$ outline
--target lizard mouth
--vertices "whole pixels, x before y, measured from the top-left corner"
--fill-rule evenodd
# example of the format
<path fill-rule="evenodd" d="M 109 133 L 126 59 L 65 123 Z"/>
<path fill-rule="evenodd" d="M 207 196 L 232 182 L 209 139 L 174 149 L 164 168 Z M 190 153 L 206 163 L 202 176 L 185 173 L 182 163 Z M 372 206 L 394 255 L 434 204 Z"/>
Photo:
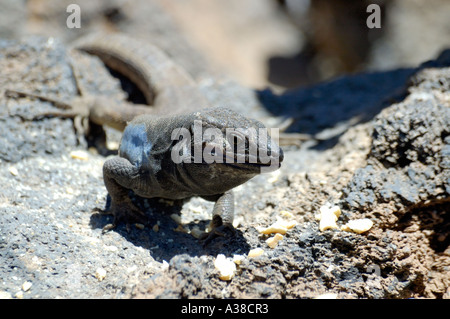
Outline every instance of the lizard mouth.
<path fill-rule="evenodd" d="M 223 162 L 235 168 L 240 169 L 254 171 L 263 168 L 270 170 L 269 168 L 273 168 L 274 171 L 279 168 L 284 158 L 284 154 L 281 148 L 276 151 L 271 150 L 270 155 L 261 156 L 257 156 L 252 154 L 232 154 L 232 156 L 228 156 L 225 153 Z"/>
<path fill-rule="evenodd" d="M 263 173 L 267 173 L 275 171 L 280 168 L 281 164 L 278 162 L 279 163 L 265 164 L 242 163 L 225 164 L 227 168 L 228 167 L 233 170 L 236 174 L 244 176 L 248 175 L 252 176 Z"/>
<path fill-rule="evenodd" d="M 246 163 L 247 164 L 252 164 L 258 166 L 270 166 L 274 162 L 281 163 L 284 159 L 284 153 L 280 147 L 277 151 L 271 150 L 269 155 L 266 151 L 259 152 L 264 154 L 260 155 L 250 154 L 231 154 L 234 156 L 228 156 L 228 154 L 224 154 L 224 161 L 228 163 L 234 162 L 242 164 Z"/>

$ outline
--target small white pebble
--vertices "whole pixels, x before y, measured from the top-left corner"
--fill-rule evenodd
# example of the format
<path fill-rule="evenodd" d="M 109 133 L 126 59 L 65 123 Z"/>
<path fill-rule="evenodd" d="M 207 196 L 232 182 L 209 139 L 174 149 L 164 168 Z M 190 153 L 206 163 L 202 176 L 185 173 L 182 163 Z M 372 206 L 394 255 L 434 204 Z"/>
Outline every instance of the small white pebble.
<path fill-rule="evenodd" d="M 234 219 L 232 224 L 234 228 L 238 228 L 243 222 L 244 220 L 242 216 L 239 216 L 235 218 Z"/>
<path fill-rule="evenodd" d="M 137 270 L 139 268 L 135 265 L 134 265 L 130 267 L 129 267 L 126 269 L 127 273 L 131 273 Z"/>
<path fill-rule="evenodd" d="M 320 220 L 319 227 L 320 232 L 321 231 L 324 231 L 330 229 L 338 229 L 338 227 L 334 216 L 329 214 L 323 214 Z"/>
<path fill-rule="evenodd" d="M 97 281 L 103 281 L 105 279 L 106 275 L 106 270 L 102 268 L 97 268 L 95 273 L 95 277 L 99 280 Z"/>
<path fill-rule="evenodd" d="M 230 258 L 226 258 L 224 254 L 218 254 L 214 262 L 214 264 L 215 268 L 220 272 L 219 278 L 226 281 L 230 280 L 234 277 L 236 270 L 236 265 Z"/>
<path fill-rule="evenodd" d="M 279 223 L 288 229 L 288 230 L 296 226 L 299 223 L 295 220 L 286 220 L 282 219 L 277 216 L 278 222 Z"/>
<path fill-rule="evenodd" d="M 286 234 L 287 230 L 287 226 L 286 228 L 285 225 L 283 225 L 277 222 L 274 223 L 268 227 L 264 228 L 259 228 L 258 230 L 260 233 L 268 235 L 274 233 L 278 233 L 283 235 Z"/>
<path fill-rule="evenodd" d="M 120 145 L 119 142 L 113 141 L 112 141 L 108 139 L 107 141 L 107 145 L 108 149 L 119 149 Z"/>
<path fill-rule="evenodd" d="M 294 215 L 290 212 L 285 210 L 281 210 L 283 211 L 280 211 L 280 216 L 286 218 L 290 219 L 294 218 Z"/>
<path fill-rule="evenodd" d="M 320 208 L 320 215 L 319 230 L 322 231 L 329 229 L 338 229 L 337 223 L 336 222 L 341 213 L 340 209 L 338 206 L 334 206 L 330 207 L 326 205 L 325 205 Z"/>
<path fill-rule="evenodd" d="M 276 233 L 275 236 L 272 237 L 267 239 L 266 242 L 269 247 L 273 249 L 277 246 L 279 241 L 284 238 L 284 236 L 278 233 Z"/>
<path fill-rule="evenodd" d="M 23 299 L 23 291 L 19 291 L 13 296 L 18 299 Z"/>
<path fill-rule="evenodd" d="M 257 248 L 250 250 L 248 254 L 248 257 L 252 258 L 255 257 L 261 256 L 264 252 L 265 251 L 261 248 Z"/>
<path fill-rule="evenodd" d="M 233 262 L 238 265 L 240 265 L 245 258 L 245 256 L 244 255 L 236 254 L 234 255 L 233 256 Z"/>
<path fill-rule="evenodd" d="M 276 216 L 277 219 L 275 223 L 274 223 L 268 227 L 264 228 L 259 228 L 258 231 L 263 234 L 267 234 L 268 235 L 274 233 L 278 233 L 284 235 L 285 235 L 287 231 L 297 225 L 297 221 L 293 220 L 288 221 L 278 216 Z"/>
<path fill-rule="evenodd" d="M 281 171 L 279 170 L 272 172 L 270 177 L 268 181 L 270 183 L 275 183 L 279 178 L 281 174 Z"/>
<path fill-rule="evenodd" d="M 84 160 L 88 160 L 89 158 L 89 156 L 87 152 L 82 150 L 75 150 L 70 152 L 70 157 L 74 159 Z"/>
<path fill-rule="evenodd" d="M 363 233 L 371 229 L 373 225 L 373 222 L 369 219 L 365 218 L 363 219 L 357 219 L 349 221 L 348 223 L 342 226 L 341 225 L 341 230 L 347 231 L 351 231 L 359 234 Z"/>
<path fill-rule="evenodd" d="M 32 284 L 31 282 L 27 281 L 25 281 L 22 285 L 22 290 L 25 292 L 29 290 L 31 288 Z"/>
<path fill-rule="evenodd" d="M 0 291 L 0 299 L 12 299 L 12 297 L 11 293 L 4 291 Z"/>
<path fill-rule="evenodd" d="M 118 247 L 113 245 L 106 245 L 105 244 L 104 249 L 111 252 L 116 252 L 118 251 Z"/>
<path fill-rule="evenodd" d="M 16 167 L 12 166 L 9 168 L 9 172 L 14 176 L 18 176 L 19 173 Z"/>

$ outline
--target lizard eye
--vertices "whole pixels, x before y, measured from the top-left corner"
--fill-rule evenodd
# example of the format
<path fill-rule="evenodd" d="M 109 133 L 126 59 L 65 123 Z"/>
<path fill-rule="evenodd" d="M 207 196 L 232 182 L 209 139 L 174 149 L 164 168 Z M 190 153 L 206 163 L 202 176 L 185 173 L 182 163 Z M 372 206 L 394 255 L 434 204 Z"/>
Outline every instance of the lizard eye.
<path fill-rule="evenodd" d="M 234 132 L 230 134 L 228 140 L 230 144 L 232 144 L 237 145 L 237 144 L 245 142 L 245 135 L 239 132 Z"/>
<path fill-rule="evenodd" d="M 229 146 L 234 152 L 235 153 L 242 153 L 248 146 L 248 141 L 244 132 L 239 132 L 241 131 L 234 130 L 234 131 L 229 134 L 228 134 L 227 138 Z"/>

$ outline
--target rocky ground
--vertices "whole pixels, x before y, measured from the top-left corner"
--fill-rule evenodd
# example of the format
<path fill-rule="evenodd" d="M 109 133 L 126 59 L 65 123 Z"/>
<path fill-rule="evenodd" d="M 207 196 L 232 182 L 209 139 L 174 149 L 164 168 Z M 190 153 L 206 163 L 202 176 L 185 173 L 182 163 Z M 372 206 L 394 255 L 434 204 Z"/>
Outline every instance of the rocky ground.
<path fill-rule="evenodd" d="M 329 293 L 341 298 L 450 298 L 450 227 L 449 213 L 450 209 L 450 60 L 448 51 L 435 60 L 414 68 L 342 77 L 332 81 L 278 95 L 270 91 L 253 91 L 228 80 L 213 76 L 200 82 L 199 86 L 213 105 L 232 104 L 248 115 L 270 122 L 288 116 L 295 119 L 289 131 L 314 134 L 319 138 L 305 142 L 299 147 L 286 147 L 283 167 L 275 173 L 258 176 L 235 190 L 237 235 L 233 238 L 217 238 L 205 249 L 190 232 L 196 227 L 204 229 L 209 222 L 212 203 L 195 198 L 185 204 L 154 199 L 150 200 L 135 197 L 136 204 L 144 209 L 156 227 L 140 229 L 135 227 L 128 233 L 123 226 L 104 234 L 100 231 L 112 218 L 92 212 L 108 205 L 107 193 L 102 180 L 102 165 L 107 158 L 87 146 L 86 138 L 77 134 L 71 119 L 34 117 L 53 108 L 51 104 L 28 98 L 15 99 L 3 97 L 5 87 L 35 91 L 69 101 L 77 94 L 69 63 L 72 58 L 81 76 L 81 82 L 91 92 L 125 98 L 120 84 L 95 57 L 78 54 L 68 55 L 68 48 L 55 38 L 29 37 L 20 41 L 0 40 L 0 186 L 0 293 L 2 297 L 21 298 L 310 298 Z M 322 206 L 328 203 L 339 206 L 342 212 L 337 222 L 339 227 L 356 218 L 369 218 L 374 224 L 370 230 L 361 234 L 335 229 L 320 231 L 316 216 Z M 287 232 L 275 248 L 270 248 L 265 241 L 271 236 L 259 233 L 260 227 L 269 227 L 280 215 L 298 223 Z M 244 256 L 231 280 L 221 280 L 213 263 L 219 254 Z M 109 147 L 116 148 L 121 134 L 108 130 Z M 263 248 L 263 255 L 248 258 L 249 250 Z"/>

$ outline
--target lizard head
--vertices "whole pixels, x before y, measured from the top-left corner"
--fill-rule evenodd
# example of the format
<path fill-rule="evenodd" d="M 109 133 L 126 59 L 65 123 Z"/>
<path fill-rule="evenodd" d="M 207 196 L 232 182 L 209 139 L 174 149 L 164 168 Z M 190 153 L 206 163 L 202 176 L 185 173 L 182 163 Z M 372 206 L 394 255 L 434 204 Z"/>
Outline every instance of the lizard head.
<path fill-rule="evenodd" d="M 186 163 L 208 164 L 211 169 L 230 176 L 242 177 L 248 179 L 260 173 L 270 172 L 279 168 L 283 159 L 283 151 L 278 145 L 277 136 L 278 130 L 268 129 L 259 121 L 247 118 L 238 113 L 226 108 L 210 108 L 191 114 L 188 136 L 179 146 L 189 151 L 183 153 L 188 155 L 182 160 Z M 176 152 L 180 148 L 174 148 Z"/>
<path fill-rule="evenodd" d="M 279 146 L 275 135 L 269 136 L 268 131 L 261 122 L 247 118 L 229 109 L 217 108 L 211 108 L 188 114 L 183 114 L 166 117 L 157 117 L 147 114 L 136 117 L 126 128 L 123 135 L 118 155 L 127 159 L 150 179 L 156 179 L 160 188 L 165 191 L 165 196 L 176 196 L 170 198 L 183 198 L 195 195 L 210 195 L 221 194 L 244 183 L 253 177 L 261 173 L 273 171 L 279 168 L 283 158 L 283 153 Z"/>

